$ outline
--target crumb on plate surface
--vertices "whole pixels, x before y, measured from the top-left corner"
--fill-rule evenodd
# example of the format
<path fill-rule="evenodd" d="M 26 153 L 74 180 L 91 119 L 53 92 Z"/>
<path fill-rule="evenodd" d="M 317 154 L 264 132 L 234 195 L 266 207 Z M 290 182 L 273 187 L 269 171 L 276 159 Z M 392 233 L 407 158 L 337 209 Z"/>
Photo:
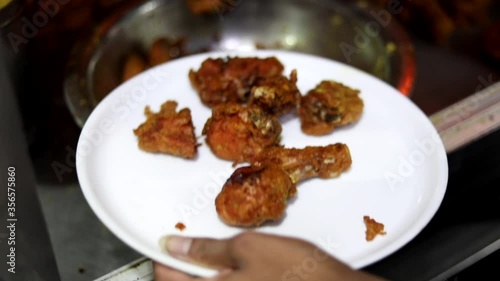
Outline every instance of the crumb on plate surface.
<path fill-rule="evenodd" d="M 384 230 L 384 224 L 378 222 L 368 216 L 364 216 L 363 219 L 366 226 L 366 233 L 365 231 L 366 237 L 366 241 L 373 241 L 377 235 L 386 235 L 386 233 Z"/>

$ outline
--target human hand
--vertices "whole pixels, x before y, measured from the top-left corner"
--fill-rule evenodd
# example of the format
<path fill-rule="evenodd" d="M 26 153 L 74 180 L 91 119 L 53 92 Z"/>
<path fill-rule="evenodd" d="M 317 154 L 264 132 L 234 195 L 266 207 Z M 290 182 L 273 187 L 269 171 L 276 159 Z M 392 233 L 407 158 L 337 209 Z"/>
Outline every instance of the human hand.
<path fill-rule="evenodd" d="M 379 281 L 384 280 L 363 272 L 354 270 L 313 245 L 302 240 L 252 232 L 246 232 L 229 239 L 221 240 L 202 238 L 189 238 L 177 236 L 171 236 L 162 240 L 162 246 L 174 257 L 179 259 L 219 270 L 219 274 L 211 278 L 203 278 L 195 277 L 154 262 L 155 281 L 162 281 L 248 281 L 252 280 L 267 281 L 298 281 L 302 280 L 329 281 L 339 280 L 346 281 Z"/>

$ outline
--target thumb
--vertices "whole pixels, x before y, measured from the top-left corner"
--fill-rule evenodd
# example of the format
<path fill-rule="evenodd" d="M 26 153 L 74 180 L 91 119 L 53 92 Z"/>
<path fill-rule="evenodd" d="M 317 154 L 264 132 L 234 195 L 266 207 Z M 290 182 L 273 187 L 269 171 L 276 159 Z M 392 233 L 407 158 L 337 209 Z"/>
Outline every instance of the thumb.
<path fill-rule="evenodd" d="M 237 265 L 237 260 L 233 255 L 231 249 L 230 240 L 221 240 L 205 238 L 193 238 L 178 236 L 166 236 L 161 239 L 160 242 L 161 247 L 165 250 L 172 256 L 179 259 L 193 263 L 218 269 L 227 268 L 235 268 Z"/>

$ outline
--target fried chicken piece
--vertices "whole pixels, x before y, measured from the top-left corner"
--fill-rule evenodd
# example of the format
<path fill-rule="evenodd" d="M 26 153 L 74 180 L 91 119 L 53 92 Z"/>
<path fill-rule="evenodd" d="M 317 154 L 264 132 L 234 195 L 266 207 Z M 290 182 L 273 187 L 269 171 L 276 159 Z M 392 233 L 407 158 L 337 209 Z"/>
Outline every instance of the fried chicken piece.
<path fill-rule="evenodd" d="M 277 116 L 281 116 L 297 108 L 301 98 L 301 94 L 296 85 L 297 79 L 297 73 L 294 69 L 290 75 L 290 79 L 284 76 L 273 76 L 257 80 L 256 85 L 252 88 L 250 97 L 249 104 L 254 104 L 259 106 L 269 113 Z"/>
<path fill-rule="evenodd" d="M 335 128 L 355 122 L 361 117 L 364 105 L 363 101 L 359 96 L 359 90 L 352 89 L 340 83 L 332 81 L 323 81 L 315 88 L 302 97 L 298 113 L 301 120 L 301 128 L 304 133 L 311 135 L 325 135 L 331 133 Z"/>
<path fill-rule="evenodd" d="M 284 68 L 280 61 L 274 57 L 266 58 L 262 59 L 258 58 L 240 58 L 239 57 L 223 59 L 208 59 L 204 61 L 198 71 L 190 70 L 189 77 L 191 83 L 200 96 L 202 102 L 207 106 L 211 107 L 228 102 L 246 102 L 249 97 L 251 88 L 258 79 L 280 75 Z"/>
<path fill-rule="evenodd" d="M 185 39 L 174 40 L 166 38 L 160 38 L 155 40 L 151 46 L 149 54 L 149 63 L 152 67 L 186 55 L 185 47 L 186 43 Z"/>
<path fill-rule="evenodd" d="M 374 240 L 377 235 L 385 235 L 386 233 L 384 230 L 384 224 L 379 223 L 373 219 L 368 216 L 364 216 L 363 219 L 366 227 L 366 231 L 365 233 L 366 237 L 366 241 L 370 241 Z"/>
<path fill-rule="evenodd" d="M 243 167 L 236 170 L 225 184 L 221 192 L 216 199 L 216 209 L 221 219 L 229 225 L 238 226 L 257 226 L 266 221 L 279 219 L 283 216 L 288 198 L 295 196 L 296 192 L 296 185 L 301 181 L 312 177 L 329 178 L 336 177 L 349 168 L 351 164 L 351 159 L 348 147 L 343 144 L 336 144 L 323 147 L 307 147 L 303 149 L 287 149 L 280 147 L 268 148 L 254 159 L 251 166 Z"/>
<path fill-rule="evenodd" d="M 134 130 L 134 134 L 139 138 L 139 147 L 144 151 L 156 153 L 164 153 L 190 159 L 195 157 L 197 153 L 197 144 L 190 110 L 185 108 L 176 113 L 177 102 L 173 101 L 167 101 L 162 105 L 159 113 L 152 113 L 149 107 L 145 107 L 145 114 L 147 117 L 147 121 Z"/>
<path fill-rule="evenodd" d="M 238 168 L 225 183 L 221 192 L 217 197 L 215 201 L 217 213 L 222 220 L 228 225 L 249 227 L 260 225 L 266 221 L 279 219 L 283 216 L 287 203 L 288 198 L 293 197 L 296 193 L 296 186 L 282 169 L 275 165 L 260 166 L 250 166 Z"/>
<path fill-rule="evenodd" d="M 277 118 L 264 112 L 259 106 L 246 106 L 235 103 L 228 103 L 213 108 L 212 113 L 212 117 L 207 120 L 202 133 L 206 136 L 206 142 L 216 156 L 222 159 L 238 162 L 244 162 L 248 159 L 259 153 L 264 149 L 278 144 L 282 128 Z"/>
<path fill-rule="evenodd" d="M 294 183 L 313 177 L 317 177 L 325 179 L 337 177 L 343 172 L 350 168 L 352 161 L 349 148 L 344 144 L 338 143 L 325 146 L 309 146 L 302 149 L 293 148 L 273 147 L 266 149 L 261 153 L 255 156 L 251 161 L 252 165 L 257 166 L 264 166 L 272 163 L 282 168 L 289 176 Z"/>

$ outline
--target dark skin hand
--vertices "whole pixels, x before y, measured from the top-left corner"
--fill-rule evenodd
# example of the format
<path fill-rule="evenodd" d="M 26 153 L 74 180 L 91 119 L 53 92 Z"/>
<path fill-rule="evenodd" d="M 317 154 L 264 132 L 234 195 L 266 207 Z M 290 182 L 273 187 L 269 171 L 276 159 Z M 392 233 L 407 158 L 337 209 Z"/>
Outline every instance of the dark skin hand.
<path fill-rule="evenodd" d="M 289 281 L 309 280 L 320 281 L 383 281 L 384 279 L 359 271 L 353 270 L 345 264 L 330 256 L 312 244 L 298 239 L 277 236 L 252 232 L 246 232 L 229 239 L 220 240 L 201 238 L 190 238 L 175 236 L 170 236 L 162 241 L 163 247 L 174 257 L 182 260 L 216 269 L 220 272 L 217 276 L 210 278 L 203 278 L 195 277 L 157 263 L 153 264 L 156 281 L 254 281 L 274 281 L 278 280 Z"/>

